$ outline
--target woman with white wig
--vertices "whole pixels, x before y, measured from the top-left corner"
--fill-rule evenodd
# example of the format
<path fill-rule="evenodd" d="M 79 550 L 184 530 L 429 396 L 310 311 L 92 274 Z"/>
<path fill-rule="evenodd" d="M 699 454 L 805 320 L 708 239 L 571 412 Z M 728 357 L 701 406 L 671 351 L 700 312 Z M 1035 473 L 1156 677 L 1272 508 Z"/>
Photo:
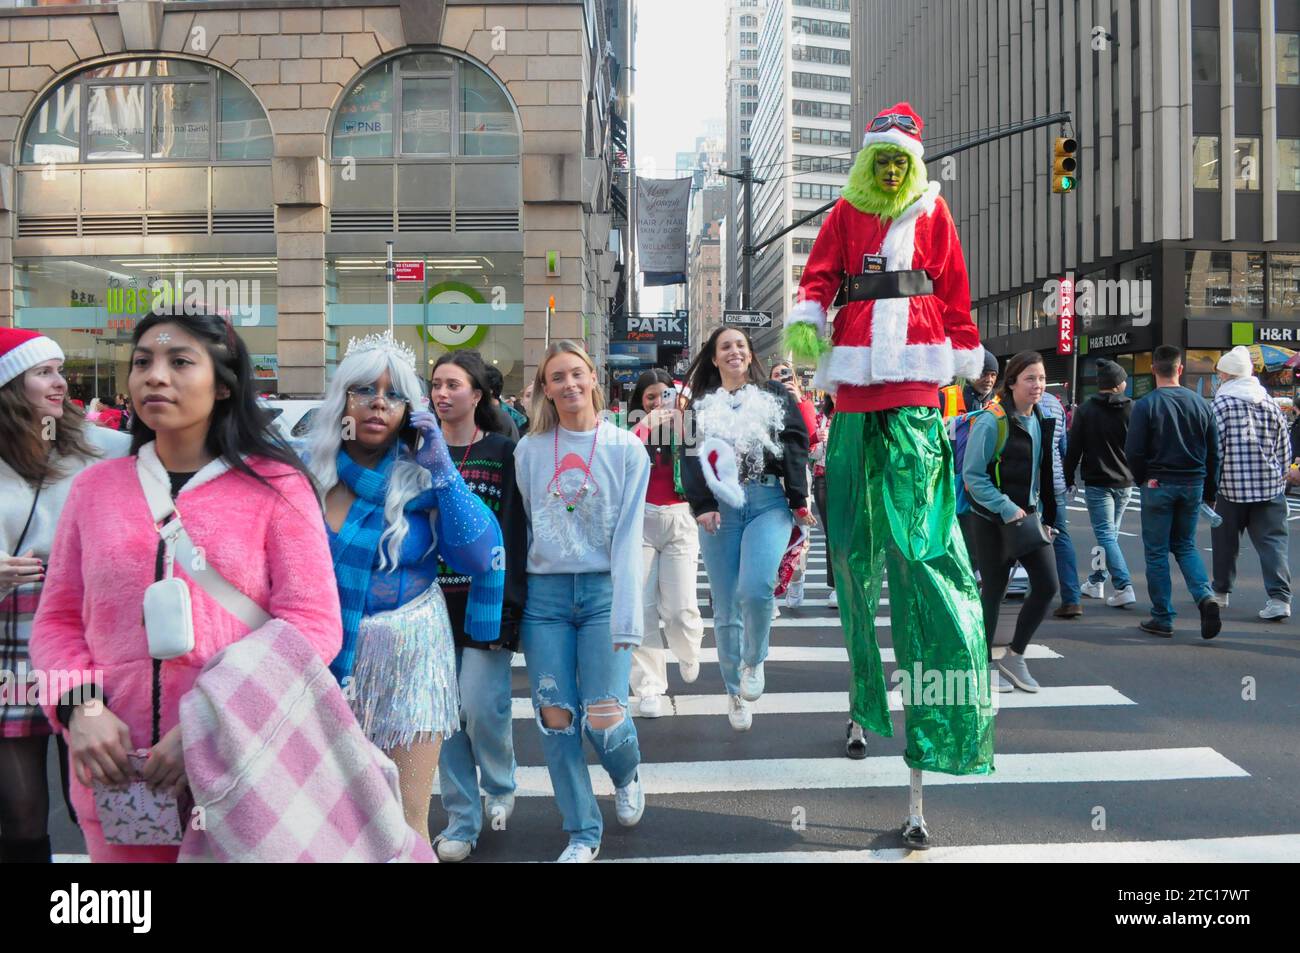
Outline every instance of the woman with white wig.
<path fill-rule="evenodd" d="M 387 332 L 352 341 L 335 374 L 308 440 L 308 465 L 320 488 L 342 610 L 344 646 L 330 668 L 344 687 L 364 731 L 398 766 L 407 823 L 428 837 L 428 815 L 441 740 L 458 729 L 459 717 L 454 640 L 443 595 L 436 581 L 439 558 L 472 580 L 464 627 L 473 639 L 491 642 L 499 636 L 504 579 L 501 530 L 490 510 L 467 488 L 449 454 L 437 419 L 429 410 L 412 351 Z"/>

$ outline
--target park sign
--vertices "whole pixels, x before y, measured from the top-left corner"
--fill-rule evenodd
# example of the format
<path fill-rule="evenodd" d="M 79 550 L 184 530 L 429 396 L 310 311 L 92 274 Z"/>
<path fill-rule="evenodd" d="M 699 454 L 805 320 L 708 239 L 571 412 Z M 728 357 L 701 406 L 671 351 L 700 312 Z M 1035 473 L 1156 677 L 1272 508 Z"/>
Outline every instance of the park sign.
<path fill-rule="evenodd" d="M 684 348 L 688 346 L 689 332 L 689 310 L 677 310 L 672 312 L 648 313 L 626 313 L 614 316 L 613 340 L 653 342 L 663 348 Z"/>
<path fill-rule="evenodd" d="M 773 315 L 772 311 L 748 310 L 723 310 L 723 326 L 753 329 L 762 329 L 772 327 Z"/>

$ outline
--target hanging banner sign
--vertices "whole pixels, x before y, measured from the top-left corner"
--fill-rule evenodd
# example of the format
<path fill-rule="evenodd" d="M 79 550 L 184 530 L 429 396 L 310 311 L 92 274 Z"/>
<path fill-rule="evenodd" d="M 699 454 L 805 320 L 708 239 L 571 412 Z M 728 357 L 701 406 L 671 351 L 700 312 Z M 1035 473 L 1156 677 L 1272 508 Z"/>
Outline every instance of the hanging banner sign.
<path fill-rule="evenodd" d="M 1075 314 L 1074 309 L 1074 284 L 1072 279 L 1061 279 L 1059 292 L 1060 306 L 1058 321 L 1058 335 L 1057 354 L 1062 355 L 1069 355 L 1074 353 Z"/>
<path fill-rule="evenodd" d="M 637 177 L 637 239 L 640 267 L 645 276 L 644 285 L 651 286 L 686 283 L 688 209 L 692 178 L 670 179 L 649 179 Z"/>

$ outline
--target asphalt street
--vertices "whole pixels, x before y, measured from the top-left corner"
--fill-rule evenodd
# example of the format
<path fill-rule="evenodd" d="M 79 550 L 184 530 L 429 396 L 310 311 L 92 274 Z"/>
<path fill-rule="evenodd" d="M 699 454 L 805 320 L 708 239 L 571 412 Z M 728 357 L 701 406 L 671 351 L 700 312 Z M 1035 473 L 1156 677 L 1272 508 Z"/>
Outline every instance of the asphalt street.
<path fill-rule="evenodd" d="M 1136 628 L 1148 611 L 1138 513 L 1132 506 L 1122 522 L 1121 544 L 1134 575 L 1138 606 L 1119 610 L 1085 598 L 1083 618 L 1063 621 L 1048 616 L 1026 658 L 1043 691 L 998 696 L 995 774 L 974 780 L 926 774 L 925 811 L 934 847 L 924 854 L 903 851 L 897 832 L 907 808 L 907 771 L 902 759 L 902 714 L 895 705 L 895 738 L 868 737 L 868 759 L 854 762 L 844 756 L 848 666 L 836 611 L 826 607 L 824 537 L 815 535 L 804 606 L 783 609 L 772 631 L 764 697 L 756 704 L 752 731 L 737 734 L 728 724 L 711 628 L 706 629 L 704 662 L 698 681 L 687 686 L 670 663 L 669 705 L 659 719 L 636 718 L 648 805 L 640 826 L 625 830 L 615 820 L 610 780 L 589 756 L 606 824 L 601 860 L 1165 860 L 1292 859 L 1300 854 L 1300 620 L 1266 624 L 1255 617 L 1265 600 L 1256 553 L 1244 539 L 1237 588 L 1223 614 L 1223 634 L 1209 643 L 1199 638 L 1199 618 L 1176 567 L 1173 571 L 1177 620 L 1174 640 L 1154 638 Z M 513 684 L 518 782 L 517 807 L 505 830 L 484 830 L 470 862 L 553 860 L 566 846 L 531 712 L 522 656 L 516 656 Z M 54 847 L 67 860 L 81 859 L 83 841 L 60 802 L 54 806 Z M 1070 503 L 1069 526 L 1084 575 L 1094 541 L 1081 496 Z M 1008 641 L 1020 603 L 1009 598 L 1001 616 L 998 641 Z M 439 832 L 446 818 L 435 794 L 430 830 Z M 1202 520 L 1198 544 L 1209 568 L 1209 530 Z M 707 577 L 701 565 L 698 583 L 706 618 Z M 1300 501 L 1292 502 L 1291 521 L 1300 520 Z M 882 646 L 889 646 L 889 627 L 879 629 Z M 1292 536 L 1292 566 L 1300 562 Z"/>

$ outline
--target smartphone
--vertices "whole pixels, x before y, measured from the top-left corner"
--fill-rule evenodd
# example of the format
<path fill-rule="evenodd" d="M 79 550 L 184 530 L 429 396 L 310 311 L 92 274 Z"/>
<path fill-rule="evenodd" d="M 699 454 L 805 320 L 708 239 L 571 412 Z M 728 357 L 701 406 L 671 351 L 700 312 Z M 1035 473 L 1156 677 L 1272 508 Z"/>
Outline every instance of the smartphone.
<path fill-rule="evenodd" d="M 668 387 L 663 391 L 659 407 L 675 408 L 677 396 L 676 391 L 673 387 Z"/>
<path fill-rule="evenodd" d="M 794 375 L 791 368 L 783 366 L 777 371 L 777 379 L 784 383 L 792 380 Z"/>

